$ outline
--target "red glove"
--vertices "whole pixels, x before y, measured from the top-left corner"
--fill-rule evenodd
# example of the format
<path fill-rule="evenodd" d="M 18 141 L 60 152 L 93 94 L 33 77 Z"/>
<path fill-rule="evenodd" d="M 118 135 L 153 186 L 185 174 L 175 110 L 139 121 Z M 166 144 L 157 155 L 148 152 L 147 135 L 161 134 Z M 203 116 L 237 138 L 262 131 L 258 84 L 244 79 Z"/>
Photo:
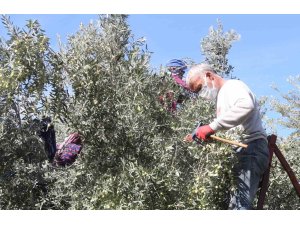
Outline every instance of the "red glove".
<path fill-rule="evenodd" d="M 208 141 L 209 136 L 215 133 L 216 132 L 212 129 L 211 128 L 209 125 L 203 125 L 205 126 L 200 126 L 196 131 L 196 135 L 198 138 L 203 140 L 204 141 Z"/>

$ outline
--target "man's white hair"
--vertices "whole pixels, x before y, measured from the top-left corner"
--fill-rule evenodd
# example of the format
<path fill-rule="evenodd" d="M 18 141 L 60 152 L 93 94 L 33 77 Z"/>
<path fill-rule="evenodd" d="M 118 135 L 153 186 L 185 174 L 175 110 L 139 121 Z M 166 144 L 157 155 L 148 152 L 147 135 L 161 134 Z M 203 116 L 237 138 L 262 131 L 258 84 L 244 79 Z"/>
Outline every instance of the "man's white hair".
<path fill-rule="evenodd" d="M 190 85 L 191 81 L 192 80 L 196 77 L 198 77 L 203 78 L 204 72 L 209 71 L 215 73 L 215 72 L 212 67 L 208 64 L 204 63 L 200 63 L 202 64 L 199 64 L 192 66 L 188 73 L 187 77 L 186 78 L 186 82 L 188 86 Z"/>

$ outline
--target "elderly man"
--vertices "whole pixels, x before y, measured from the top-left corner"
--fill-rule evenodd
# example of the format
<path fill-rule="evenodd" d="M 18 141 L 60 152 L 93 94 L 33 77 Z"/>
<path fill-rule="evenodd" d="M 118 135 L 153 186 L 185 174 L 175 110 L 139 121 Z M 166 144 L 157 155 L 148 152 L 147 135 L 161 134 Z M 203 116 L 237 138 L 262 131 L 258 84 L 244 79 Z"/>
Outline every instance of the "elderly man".
<path fill-rule="evenodd" d="M 192 67 L 188 73 L 186 81 L 188 86 L 193 92 L 198 93 L 200 97 L 208 100 L 215 101 L 217 106 L 216 117 L 210 124 L 199 127 L 195 132 L 197 138 L 207 141 L 210 135 L 222 130 L 227 130 L 234 127 L 239 126 L 243 129 L 241 140 L 249 146 L 246 148 L 239 148 L 235 150 L 238 158 L 238 162 L 234 167 L 234 172 L 237 183 L 237 190 L 232 194 L 229 206 L 229 209 L 251 209 L 254 198 L 258 189 L 259 183 L 265 170 L 267 169 L 269 160 L 269 154 L 267 142 L 267 136 L 262 124 L 259 110 L 259 106 L 255 96 L 247 86 L 246 84 L 239 80 L 225 80 L 214 71 L 210 65 L 202 63 Z M 192 141 L 187 135 L 186 141 Z"/>

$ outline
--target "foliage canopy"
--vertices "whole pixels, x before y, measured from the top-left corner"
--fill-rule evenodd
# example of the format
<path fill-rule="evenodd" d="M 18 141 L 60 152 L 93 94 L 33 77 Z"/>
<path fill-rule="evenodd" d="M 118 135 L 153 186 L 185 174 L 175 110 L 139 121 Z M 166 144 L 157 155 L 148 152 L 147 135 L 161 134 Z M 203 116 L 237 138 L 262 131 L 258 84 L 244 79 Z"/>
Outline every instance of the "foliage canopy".
<path fill-rule="evenodd" d="M 143 38 L 135 39 L 127 23 L 127 16 L 123 15 L 100 16 L 98 20 L 80 28 L 75 34 L 69 36 L 66 44 L 61 44 L 59 52 L 52 51 L 49 41 L 37 21 L 28 21 L 26 28 L 21 31 L 10 22 L 9 18 L 3 17 L 2 21 L 9 34 L 9 40 L 1 39 L 0 50 L 0 94 L 1 98 L 0 117 L 0 171 L 1 175 L 0 188 L 0 209 L 223 209 L 227 207 L 229 190 L 235 186 L 231 178 L 231 168 L 235 159 L 230 146 L 219 143 L 211 143 L 206 145 L 188 144 L 182 141 L 186 134 L 194 130 L 196 121 L 208 122 L 213 118 L 206 115 L 214 115 L 214 106 L 200 99 L 190 99 L 180 111 L 169 113 L 159 102 L 157 97 L 173 89 L 176 98 L 181 91 L 164 72 L 154 73 L 149 66 L 150 56 Z M 83 155 L 72 165 L 64 168 L 54 167 L 47 162 L 42 143 L 36 135 L 33 120 L 46 114 L 52 116 L 57 132 L 57 140 L 62 140 L 68 132 L 79 131 L 84 139 Z M 237 39 L 235 33 L 226 39 L 223 58 L 227 55 L 233 41 Z M 226 75 L 232 69 L 225 60 L 222 67 Z M 233 139 L 235 134 L 229 132 L 222 135 Z M 205 39 L 203 46 L 216 39 Z M 269 208 L 277 208 L 270 200 Z M 295 203 L 294 208 L 300 206 Z"/>

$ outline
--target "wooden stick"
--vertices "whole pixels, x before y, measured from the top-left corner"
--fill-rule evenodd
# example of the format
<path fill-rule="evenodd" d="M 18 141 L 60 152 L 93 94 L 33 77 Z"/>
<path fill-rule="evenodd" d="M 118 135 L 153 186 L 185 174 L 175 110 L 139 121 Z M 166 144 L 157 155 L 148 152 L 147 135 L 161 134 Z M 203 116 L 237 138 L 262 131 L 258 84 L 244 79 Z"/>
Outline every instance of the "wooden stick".
<path fill-rule="evenodd" d="M 234 141 L 228 140 L 214 135 L 210 135 L 210 139 L 211 138 L 215 140 L 230 144 L 241 147 L 246 148 L 249 146 L 246 144 L 241 143 Z"/>

